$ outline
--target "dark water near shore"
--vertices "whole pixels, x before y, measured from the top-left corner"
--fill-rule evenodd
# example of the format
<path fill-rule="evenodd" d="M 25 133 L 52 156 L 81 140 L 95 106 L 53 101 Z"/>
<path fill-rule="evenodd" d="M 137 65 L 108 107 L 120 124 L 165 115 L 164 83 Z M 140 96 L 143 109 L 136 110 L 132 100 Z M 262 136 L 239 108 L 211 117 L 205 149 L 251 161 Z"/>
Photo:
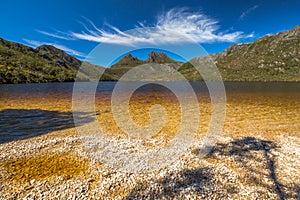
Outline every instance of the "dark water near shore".
<path fill-rule="evenodd" d="M 39 97 L 51 95 L 55 96 L 60 95 L 64 96 L 72 95 L 73 87 L 74 83 L 35 83 L 31 84 L 4 84 L 0 85 L 0 99 L 1 101 L 9 97 L 26 97 L 26 96 L 30 97 L 34 96 Z M 278 94 L 292 96 L 299 96 L 300 92 L 300 83 L 296 82 L 289 83 L 285 82 L 224 82 L 226 93 L 236 93 L 234 92 L 243 93 L 253 93 Z M 103 82 L 98 85 L 97 92 L 108 92 L 112 91 L 116 83 L 117 82 Z M 192 82 L 191 84 L 196 93 L 207 93 L 207 88 L 204 82 Z M 155 90 L 155 86 L 152 86 L 144 88 L 146 93 L 152 90 Z"/>

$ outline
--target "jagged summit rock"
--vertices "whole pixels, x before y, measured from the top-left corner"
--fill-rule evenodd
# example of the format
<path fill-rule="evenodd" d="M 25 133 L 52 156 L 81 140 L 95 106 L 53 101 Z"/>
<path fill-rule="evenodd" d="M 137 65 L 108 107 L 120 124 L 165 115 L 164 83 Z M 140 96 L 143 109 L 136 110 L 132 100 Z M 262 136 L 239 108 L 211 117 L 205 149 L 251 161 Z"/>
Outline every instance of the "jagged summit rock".
<path fill-rule="evenodd" d="M 147 61 L 151 63 L 171 63 L 175 62 L 175 61 L 168 57 L 165 53 L 161 52 L 157 52 L 151 51 L 153 52 L 150 52 L 148 56 Z"/>
<path fill-rule="evenodd" d="M 124 56 L 118 63 L 124 63 L 138 61 L 139 59 L 138 58 L 131 55 L 132 54 L 128 54 Z"/>
<path fill-rule="evenodd" d="M 168 57 L 165 53 L 161 52 L 155 52 L 153 51 L 148 54 L 148 58 L 145 60 L 141 60 L 131 54 L 128 54 L 126 55 L 115 64 L 110 67 L 116 69 L 114 68 L 127 67 L 134 67 L 141 64 L 150 63 L 157 63 L 161 64 L 168 63 L 175 63 L 177 62 Z"/>
<path fill-rule="evenodd" d="M 126 55 L 116 63 L 110 67 L 113 68 L 117 68 L 132 67 L 136 66 L 140 64 L 143 64 L 144 61 L 140 60 L 136 57 L 135 57 L 131 54 L 130 53 Z"/>

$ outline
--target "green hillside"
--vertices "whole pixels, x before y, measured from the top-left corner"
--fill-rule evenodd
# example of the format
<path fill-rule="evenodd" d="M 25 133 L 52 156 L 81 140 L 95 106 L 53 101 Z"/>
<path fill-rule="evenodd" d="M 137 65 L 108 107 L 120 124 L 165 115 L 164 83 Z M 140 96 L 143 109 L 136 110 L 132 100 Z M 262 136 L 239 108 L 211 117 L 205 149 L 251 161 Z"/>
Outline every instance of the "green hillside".
<path fill-rule="evenodd" d="M 63 51 L 53 46 L 49 45 L 43 45 L 34 49 L 30 47 L 20 44 L 4 40 L 5 39 L 0 38 L 0 83 L 24 83 L 47 82 L 53 82 L 74 81 L 76 75 L 78 70 L 82 63 L 83 62 L 69 55 Z M 86 80 L 88 75 L 80 72 L 79 75 L 79 79 Z M 102 68 L 98 66 L 99 70 Z"/>
<path fill-rule="evenodd" d="M 232 45 L 223 52 L 218 54 L 211 55 L 212 60 L 214 61 L 220 72 L 224 81 L 300 81 L 300 25 L 288 31 L 266 36 L 255 41 L 253 43 L 239 44 Z M 200 76 L 190 63 L 184 63 L 179 70 L 183 74 L 190 80 L 201 80 Z"/>

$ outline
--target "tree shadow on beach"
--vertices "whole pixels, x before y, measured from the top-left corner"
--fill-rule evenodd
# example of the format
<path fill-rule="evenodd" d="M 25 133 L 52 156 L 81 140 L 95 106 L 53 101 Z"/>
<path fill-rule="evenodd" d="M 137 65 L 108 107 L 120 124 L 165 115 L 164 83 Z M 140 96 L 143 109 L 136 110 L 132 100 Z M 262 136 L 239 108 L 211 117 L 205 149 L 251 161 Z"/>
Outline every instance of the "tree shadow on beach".
<path fill-rule="evenodd" d="M 139 183 L 135 188 L 133 188 L 125 199 L 129 200 L 134 199 L 186 199 L 185 193 L 194 193 L 190 196 L 199 198 L 206 199 L 211 198 L 218 186 L 218 191 L 224 190 L 223 191 L 225 195 L 222 197 L 226 198 L 228 193 L 235 193 L 236 189 L 234 185 L 230 184 L 225 187 L 213 177 L 215 176 L 212 172 L 210 168 L 195 168 L 193 169 L 187 169 L 183 170 L 178 173 L 172 172 L 163 177 L 146 183 L 144 182 Z"/>
<path fill-rule="evenodd" d="M 229 143 L 225 144 L 221 143 L 217 143 L 212 150 L 207 156 L 207 158 L 212 158 L 220 160 L 225 157 L 232 157 L 236 163 L 243 167 L 246 171 L 249 176 L 249 180 L 253 185 L 264 187 L 271 191 L 277 195 L 278 199 L 294 198 L 296 194 L 296 196 L 300 197 L 299 189 L 298 185 L 292 187 L 284 185 L 279 181 L 276 172 L 277 167 L 276 162 L 276 156 L 271 151 L 280 148 L 276 143 L 271 141 L 267 140 L 258 139 L 254 137 L 243 137 L 245 138 L 235 140 Z M 267 184 L 263 182 L 263 178 L 265 178 L 273 184 Z M 200 150 L 200 149 L 193 152 L 197 154 Z M 257 165 L 253 165 L 253 161 L 255 161 Z"/>
<path fill-rule="evenodd" d="M 277 144 L 271 141 L 259 139 L 252 137 L 246 137 L 241 139 L 237 139 L 228 143 L 217 143 L 210 153 L 203 159 L 212 159 L 217 161 L 217 163 L 225 162 L 226 156 L 243 168 L 248 180 L 241 180 L 252 186 L 263 187 L 273 194 L 279 199 L 285 199 L 289 198 L 296 199 L 300 199 L 300 188 L 298 184 L 291 186 L 284 185 L 278 180 L 278 176 L 276 173 L 276 157 L 272 151 L 280 148 Z M 239 187 L 234 180 L 231 180 L 230 175 L 225 172 L 221 174 L 216 174 L 216 170 L 214 168 L 205 167 L 201 168 L 186 169 L 179 172 L 173 172 L 166 175 L 164 177 L 145 182 L 138 183 L 129 193 L 125 199 L 175 199 L 185 199 L 189 197 L 182 195 L 183 193 L 196 195 L 200 199 L 220 198 L 223 199 L 232 198 L 231 194 L 238 195 L 239 191 Z M 262 198 L 273 198 L 268 196 L 268 194 L 264 194 L 257 191 L 259 196 Z M 203 151 L 201 149 L 197 149 L 192 152 L 196 155 Z M 264 182 L 262 176 L 267 180 L 268 184 Z M 222 176 L 224 178 L 214 178 Z M 226 182 L 220 181 L 226 179 Z"/>
<path fill-rule="evenodd" d="M 54 131 L 61 130 L 69 128 L 74 127 L 73 114 L 72 112 L 68 112 L 52 111 L 37 109 L 7 109 L 0 111 L 0 144 L 16 140 L 24 139 L 37 136 L 48 133 Z M 76 113 L 76 117 L 80 120 L 80 124 L 87 123 L 93 120 L 89 113 Z"/>

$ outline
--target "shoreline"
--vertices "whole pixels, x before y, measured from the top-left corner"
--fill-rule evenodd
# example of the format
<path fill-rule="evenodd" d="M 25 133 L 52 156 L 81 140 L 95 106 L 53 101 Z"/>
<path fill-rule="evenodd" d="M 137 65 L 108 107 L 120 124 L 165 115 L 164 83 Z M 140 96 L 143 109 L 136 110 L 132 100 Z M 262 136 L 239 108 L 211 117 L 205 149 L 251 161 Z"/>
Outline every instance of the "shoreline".
<path fill-rule="evenodd" d="M 28 84 L 39 84 L 64 83 L 76 83 L 74 82 L 81 83 L 85 83 L 96 82 L 100 83 L 102 82 L 107 83 L 111 82 L 112 83 L 116 83 L 120 81 L 108 80 L 110 81 L 69 81 L 63 82 L 65 81 L 59 82 L 34 82 L 26 83 L 28 82 L 14 83 L 0 83 L 0 85 L 11 85 Z M 258 81 L 250 81 L 236 80 L 238 81 L 230 80 L 223 81 L 223 80 L 221 81 L 225 83 L 225 84 L 228 83 L 299 83 L 300 81 L 300 80 L 296 80 L 278 81 L 277 80 L 271 81 L 266 81 L 262 80 Z M 208 82 L 206 81 L 188 81 L 186 82 L 195 83 L 199 82 L 201 83 Z M 159 82 L 181 82 L 179 81 L 156 81 Z M 131 82 L 129 81 L 122 81 L 125 82 Z M 143 82 L 149 82 L 147 81 L 140 81 Z M 214 82 L 212 81 L 207 81 L 210 82 Z M 135 82 L 137 81 L 132 81 Z"/>

